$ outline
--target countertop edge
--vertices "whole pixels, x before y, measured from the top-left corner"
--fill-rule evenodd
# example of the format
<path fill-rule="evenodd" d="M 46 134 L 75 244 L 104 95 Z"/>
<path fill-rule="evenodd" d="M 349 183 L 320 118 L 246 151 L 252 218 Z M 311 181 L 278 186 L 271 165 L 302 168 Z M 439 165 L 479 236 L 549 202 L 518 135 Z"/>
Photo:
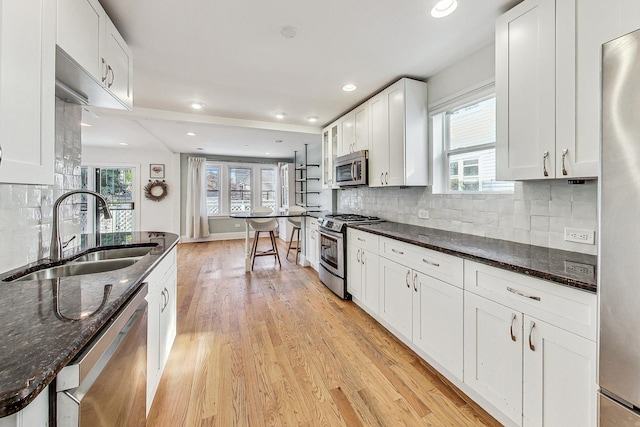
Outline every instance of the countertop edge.
<path fill-rule="evenodd" d="M 488 258 L 457 250 L 446 248 L 441 246 L 418 241 L 382 231 L 369 228 L 367 228 L 367 224 L 349 224 L 347 227 L 411 244 L 450 255 L 451 255 L 488 265 L 505 270 L 510 271 L 545 280 L 576 289 L 592 293 L 597 293 L 597 285 L 590 284 L 579 280 L 557 275 L 547 271 L 543 271 L 514 264 L 499 261 L 494 259 Z"/>
<path fill-rule="evenodd" d="M 84 334 L 81 334 L 68 350 L 61 355 L 55 363 L 55 369 L 43 373 L 43 378 L 33 382 L 36 386 L 32 388 L 15 390 L 7 392 L 5 397 L 0 398 L 0 418 L 6 417 L 17 413 L 26 407 L 50 384 L 57 375 L 94 336 L 100 332 L 105 325 L 113 316 L 131 297 L 140 287 L 144 280 L 180 241 L 180 237 L 176 235 L 176 238 L 148 268 L 132 284 L 126 292 L 122 294 L 119 298 L 107 307 L 97 323 Z M 128 246 L 126 245 L 116 245 L 119 246 Z"/>

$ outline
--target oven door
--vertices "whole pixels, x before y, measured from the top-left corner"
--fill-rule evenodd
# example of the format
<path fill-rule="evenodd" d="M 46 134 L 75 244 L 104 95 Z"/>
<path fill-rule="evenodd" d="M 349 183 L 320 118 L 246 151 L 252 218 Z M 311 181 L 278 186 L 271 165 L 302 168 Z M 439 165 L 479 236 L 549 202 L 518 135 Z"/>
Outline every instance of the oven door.
<path fill-rule="evenodd" d="M 319 228 L 320 242 L 320 264 L 326 268 L 330 272 L 340 278 L 344 278 L 344 236 L 340 233 L 330 231 L 321 227 Z"/>

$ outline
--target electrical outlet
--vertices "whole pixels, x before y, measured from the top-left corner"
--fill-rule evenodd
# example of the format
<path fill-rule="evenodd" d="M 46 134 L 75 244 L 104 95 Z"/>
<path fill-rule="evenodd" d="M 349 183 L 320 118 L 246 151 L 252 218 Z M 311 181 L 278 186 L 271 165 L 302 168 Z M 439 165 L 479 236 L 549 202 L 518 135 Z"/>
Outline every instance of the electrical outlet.
<path fill-rule="evenodd" d="M 235 228 L 240 228 L 241 224 L 237 223 L 234 224 Z"/>
<path fill-rule="evenodd" d="M 428 219 L 429 217 L 429 211 L 424 209 L 420 209 L 418 213 L 419 218 L 424 219 Z"/>
<path fill-rule="evenodd" d="M 595 267 L 592 265 L 569 261 L 564 261 L 565 269 L 565 273 L 574 273 L 592 277 L 595 277 Z"/>
<path fill-rule="evenodd" d="M 565 241 L 581 243 L 588 244 L 592 245 L 595 244 L 595 231 L 591 230 L 576 229 L 568 228 L 564 228 L 564 239 Z"/>

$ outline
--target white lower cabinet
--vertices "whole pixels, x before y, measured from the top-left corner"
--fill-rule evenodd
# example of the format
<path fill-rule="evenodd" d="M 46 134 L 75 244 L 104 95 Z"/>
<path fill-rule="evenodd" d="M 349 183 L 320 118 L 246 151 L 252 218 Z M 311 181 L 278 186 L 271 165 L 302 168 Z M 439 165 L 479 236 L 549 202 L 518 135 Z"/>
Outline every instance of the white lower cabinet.
<path fill-rule="evenodd" d="M 177 317 L 177 286 L 176 249 L 173 249 L 147 278 L 149 285 L 148 303 L 147 360 L 147 405 L 146 409 L 148 414 L 176 335 Z"/>
<path fill-rule="evenodd" d="M 380 257 L 379 262 L 380 309 L 379 314 L 381 318 L 399 333 L 411 341 L 413 329 L 413 317 L 412 313 L 413 299 L 413 292 L 410 284 L 412 271 L 411 269 L 388 259 Z"/>
<path fill-rule="evenodd" d="M 19 412 L 8 416 L 0 418 L 0 427 L 45 427 L 49 426 L 49 387 L 46 387 L 32 402 Z"/>
<path fill-rule="evenodd" d="M 574 290 L 537 279 L 465 260 L 464 383 L 497 409 L 485 408 L 502 422 L 520 426 L 596 427 L 596 358 L 595 329 L 596 295 Z"/>
<path fill-rule="evenodd" d="M 371 313 L 377 315 L 379 311 L 379 289 L 378 270 L 379 266 L 378 245 L 378 236 L 352 229 L 347 229 L 347 245 L 348 249 L 347 260 L 347 290 L 358 303 Z"/>
<path fill-rule="evenodd" d="M 305 217 L 306 225 L 305 235 L 306 241 L 305 255 L 307 260 L 310 265 L 314 270 L 318 271 L 319 267 L 319 242 L 318 227 L 318 223 L 317 218 Z"/>

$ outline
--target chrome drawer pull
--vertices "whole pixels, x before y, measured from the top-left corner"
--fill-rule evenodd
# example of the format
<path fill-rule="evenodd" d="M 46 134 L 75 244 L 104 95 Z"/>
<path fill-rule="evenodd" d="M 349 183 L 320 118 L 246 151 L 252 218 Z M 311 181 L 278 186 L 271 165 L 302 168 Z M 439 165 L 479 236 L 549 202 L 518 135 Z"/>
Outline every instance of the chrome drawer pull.
<path fill-rule="evenodd" d="M 535 322 L 531 321 L 530 325 L 529 338 L 529 347 L 531 351 L 535 351 L 535 347 L 533 343 L 532 342 L 532 336 L 533 330 L 535 326 Z"/>
<path fill-rule="evenodd" d="M 537 301 L 541 301 L 541 299 L 540 297 L 528 295 L 510 287 L 507 287 L 507 290 L 510 292 L 518 295 L 524 297 Z"/>
<path fill-rule="evenodd" d="M 516 314 L 512 314 L 512 316 L 510 328 L 510 335 L 513 342 L 516 342 L 516 336 L 514 335 L 513 326 L 517 318 Z"/>
<path fill-rule="evenodd" d="M 357 240 L 363 242 L 367 241 L 366 240 L 359 237 L 357 237 Z"/>
<path fill-rule="evenodd" d="M 436 267 L 439 267 L 440 265 L 439 263 L 433 262 L 423 258 L 423 262 Z"/>
<path fill-rule="evenodd" d="M 405 253 L 402 251 L 397 250 L 392 248 L 392 252 L 402 255 Z"/>

